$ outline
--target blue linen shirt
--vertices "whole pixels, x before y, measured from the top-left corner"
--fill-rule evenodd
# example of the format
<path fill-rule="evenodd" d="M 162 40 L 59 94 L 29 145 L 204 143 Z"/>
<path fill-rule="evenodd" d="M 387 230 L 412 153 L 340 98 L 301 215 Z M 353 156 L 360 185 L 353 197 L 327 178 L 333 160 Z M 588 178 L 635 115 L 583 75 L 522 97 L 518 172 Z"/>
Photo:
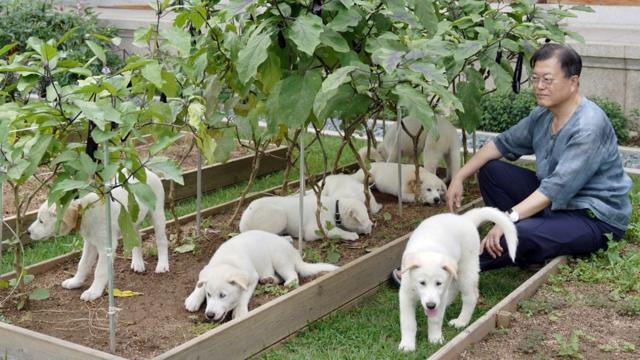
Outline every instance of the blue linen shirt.
<path fill-rule="evenodd" d="M 538 190 L 551 200 L 551 210 L 574 209 L 590 209 L 597 218 L 621 230 L 626 230 L 631 212 L 631 205 L 628 195 L 632 182 L 624 171 L 622 160 L 617 147 L 617 139 L 612 126 L 603 110 L 587 98 L 582 97 L 579 105 L 568 121 L 556 134 L 552 134 L 551 127 L 553 115 L 547 108 L 538 106 L 526 117 L 509 129 L 497 136 L 494 142 L 501 154 L 508 160 L 517 160 L 520 156 L 535 154 L 536 160 L 536 175 L 540 183 Z"/>

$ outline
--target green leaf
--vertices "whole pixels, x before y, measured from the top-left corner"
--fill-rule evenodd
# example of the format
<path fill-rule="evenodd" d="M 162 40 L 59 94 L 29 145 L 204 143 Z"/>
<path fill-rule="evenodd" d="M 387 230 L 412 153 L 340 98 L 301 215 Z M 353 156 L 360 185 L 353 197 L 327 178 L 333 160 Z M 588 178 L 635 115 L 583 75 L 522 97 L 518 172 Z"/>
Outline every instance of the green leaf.
<path fill-rule="evenodd" d="M 1 56 L 13 49 L 17 44 L 16 42 L 5 45 L 1 48 L 0 49 L 0 56 Z"/>
<path fill-rule="evenodd" d="M 383 214 L 383 218 L 385 221 L 389 221 L 393 218 L 392 217 L 391 213 L 388 212 L 384 212 Z"/>
<path fill-rule="evenodd" d="M 296 45 L 299 50 L 311 56 L 313 56 L 315 49 L 320 43 L 320 34 L 323 32 L 324 28 L 321 18 L 312 14 L 306 14 L 297 17 L 292 26 L 287 30 L 287 35 Z"/>
<path fill-rule="evenodd" d="M 156 86 L 156 88 L 160 89 L 164 86 L 164 81 L 162 77 L 162 71 L 161 66 L 156 62 L 154 62 L 149 64 L 145 65 L 141 72 L 142 76 Z"/>
<path fill-rule="evenodd" d="M 112 121 L 117 123 L 121 123 L 120 117 L 120 113 L 116 110 L 109 104 L 98 104 L 94 102 L 87 101 L 81 100 L 75 100 L 74 103 L 77 106 L 82 110 L 84 116 L 88 119 L 92 120 L 96 125 L 101 130 L 105 131 L 105 127 L 106 121 Z"/>
<path fill-rule="evenodd" d="M 0 280 L 0 289 L 5 289 L 9 288 L 9 282 L 7 280 L 1 279 Z"/>
<path fill-rule="evenodd" d="M 52 191 L 59 192 L 70 192 L 74 190 L 86 190 L 91 186 L 87 182 L 69 179 L 65 179 L 57 183 L 53 186 Z"/>
<path fill-rule="evenodd" d="M 161 73 L 163 84 L 160 89 L 167 97 L 177 97 L 179 85 L 174 74 L 163 70 Z"/>
<path fill-rule="evenodd" d="M 101 46 L 94 42 L 86 39 L 86 43 L 94 54 L 98 57 L 105 66 L 107 61 L 106 59 L 106 55 L 104 50 Z"/>
<path fill-rule="evenodd" d="M 31 74 L 39 74 L 38 70 L 37 68 L 24 65 L 20 64 L 11 64 L 4 66 L 0 66 L 0 73 L 3 72 L 13 72 Z"/>
<path fill-rule="evenodd" d="M 87 77 L 92 76 L 92 72 L 89 69 L 81 67 L 76 67 L 68 70 L 69 72 L 84 76 L 85 77 Z"/>
<path fill-rule="evenodd" d="M 23 276 L 22 281 L 24 285 L 27 285 L 31 283 L 34 279 L 34 275 L 28 274 L 27 274 Z"/>
<path fill-rule="evenodd" d="M 359 68 L 356 66 L 350 65 L 342 67 L 335 71 L 331 74 L 323 81 L 322 85 L 321 92 L 326 92 L 337 89 L 342 84 L 351 80 L 350 74 Z"/>
<path fill-rule="evenodd" d="M 419 22 L 422 26 L 430 35 L 434 35 L 437 31 L 439 21 L 434 9 L 433 4 L 433 0 L 415 0 L 415 13 L 418 18 Z"/>
<path fill-rule="evenodd" d="M 156 195 L 148 184 L 140 182 L 136 182 L 138 183 L 133 183 L 129 184 L 129 187 L 135 195 L 139 201 L 140 201 L 151 211 L 155 210 L 156 200 Z"/>
<path fill-rule="evenodd" d="M 228 16 L 235 16 L 237 15 L 245 12 L 247 7 L 252 4 L 255 0 L 229 0 L 225 7 L 223 8 L 228 11 Z"/>
<path fill-rule="evenodd" d="M 334 250 L 330 250 L 327 254 L 326 261 L 330 263 L 335 264 L 340 260 L 341 256 L 342 255 L 338 252 Z"/>
<path fill-rule="evenodd" d="M 398 105 L 408 110 L 408 115 L 420 121 L 425 128 L 425 131 L 430 131 L 434 126 L 434 116 L 433 111 L 425 95 L 409 85 L 401 84 L 396 87 L 393 92 L 399 96 Z"/>
<path fill-rule="evenodd" d="M 267 59 L 268 54 L 267 50 L 271 43 L 271 31 L 260 32 L 258 29 L 252 33 L 245 47 L 240 50 L 238 54 L 238 61 L 236 66 L 239 78 L 242 83 L 245 84 L 256 75 L 258 67 Z"/>
<path fill-rule="evenodd" d="M 275 123 L 282 123 L 291 128 L 295 128 L 302 127 L 305 123 L 311 112 L 314 100 L 322 83 L 321 74 L 317 71 L 309 71 L 305 76 L 294 74 L 282 80 L 275 86 L 267 104 L 270 117 Z"/>
<path fill-rule="evenodd" d="M 149 25 L 148 27 L 141 27 L 135 30 L 133 36 L 133 40 L 132 44 L 138 47 L 144 47 L 148 46 L 155 31 L 153 25 Z"/>
<path fill-rule="evenodd" d="M 356 27 L 362 18 L 359 12 L 354 8 L 350 8 L 345 11 L 340 11 L 336 17 L 329 23 L 328 22 L 327 27 L 335 31 L 344 32 L 348 30 L 352 27 Z"/>
<path fill-rule="evenodd" d="M 184 253 L 193 252 L 195 249 L 195 245 L 193 244 L 185 244 L 175 248 L 174 251 L 178 253 Z"/>
<path fill-rule="evenodd" d="M 282 75 L 282 71 L 280 62 L 280 58 L 274 53 L 270 52 L 266 61 L 262 63 L 258 69 L 257 79 L 261 82 L 263 86 L 263 90 L 266 94 L 270 94 L 273 88 L 281 79 Z"/>
<path fill-rule="evenodd" d="M 48 289 L 44 288 L 35 288 L 29 295 L 29 300 L 39 301 L 48 299 L 50 295 Z"/>
<path fill-rule="evenodd" d="M 455 61 L 462 61 L 470 58 L 483 48 L 482 44 L 477 41 L 466 40 L 460 44 L 454 53 L 454 57 Z"/>
<path fill-rule="evenodd" d="M 178 54 L 185 57 L 190 54 L 191 46 L 191 35 L 185 30 L 174 27 L 164 29 L 160 30 L 161 36 L 167 40 L 171 46 L 177 50 Z"/>
<path fill-rule="evenodd" d="M 410 70 L 417 72 L 423 75 L 426 80 L 445 86 L 448 86 L 448 82 L 446 76 L 445 69 L 439 69 L 433 64 L 429 62 L 421 62 L 412 63 L 409 67 Z"/>
<path fill-rule="evenodd" d="M 353 89 L 350 85 L 345 84 L 328 92 L 318 93 L 314 102 L 314 113 L 317 119 L 321 121 L 334 116 L 346 120 L 354 118 L 367 112 L 371 104 L 372 100 L 368 97 L 364 95 L 355 93 Z"/>
<path fill-rule="evenodd" d="M 320 37 L 321 43 L 330 47 L 337 52 L 345 53 L 350 51 L 349 45 L 345 39 L 337 32 L 331 29 L 327 28 L 321 33 Z"/>
<path fill-rule="evenodd" d="M 181 134 L 175 134 L 177 135 L 169 136 L 163 136 L 158 139 L 153 143 L 149 149 L 150 156 L 151 155 L 155 155 L 160 151 L 167 148 L 178 140 L 184 136 Z"/>
<path fill-rule="evenodd" d="M 26 168 L 22 174 L 22 178 L 25 179 L 30 177 L 34 174 L 46 152 L 53 137 L 52 135 L 42 135 L 38 136 L 35 142 L 31 147 L 27 155 L 27 158 L 29 162 L 29 166 Z"/>
<path fill-rule="evenodd" d="M 476 130 L 482 115 L 482 110 L 480 103 L 483 87 L 484 89 L 484 81 L 481 74 L 476 70 L 470 67 L 465 70 L 465 82 L 458 83 L 456 96 L 461 100 L 465 112 L 457 111 L 460 127 L 468 132 L 472 132 Z"/>
<path fill-rule="evenodd" d="M 123 248 L 125 253 L 130 254 L 133 248 L 141 246 L 141 242 L 128 211 L 125 207 L 121 207 L 120 212 L 118 218 L 118 224 L 120 228 L 121 235 L 123 239 Z"/>
<path fill-rule="evenodd" d="M 392 49 L 383 47 L 377 47 L 373 52 L 371 56 L 373 62 L 383 67 L 386 72 L 390 74 L 397 66 L 401 62 L 404 52 L 399 50 Z"/>
<path fill-rule="evenodd" d="M 160 176 L 173 181 L 180 185 L 184 185 L 184 183 L 182 175 L 181 170 L 173 161 L 166 157 L 153 157 L 150 161 L 146 163 L 146 167 Z"/>

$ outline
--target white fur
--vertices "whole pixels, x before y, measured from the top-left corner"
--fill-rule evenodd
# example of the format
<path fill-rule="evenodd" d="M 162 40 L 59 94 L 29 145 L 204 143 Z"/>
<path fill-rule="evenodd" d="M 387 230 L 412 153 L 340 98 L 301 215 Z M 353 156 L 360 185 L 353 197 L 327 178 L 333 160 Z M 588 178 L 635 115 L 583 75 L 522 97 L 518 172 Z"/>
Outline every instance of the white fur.
<path fill-rule="evenodd" d="M 266 197 L 254 200 L 244 211 L 240 220 L 240 232 L 251 230 L 262 230 L 277 234 L 297 235 L 299 224 L 299 200 L 298 195 L 282 197 L 278 196 Z M 328 221 L 333 225 L 331 230 L 324 229 L 329 237 L 335 237 L 346 240 L 358 240 L 358 233 L 370 234 L 372 227 L 372 223 L 368 216 L 367 210 L 363 203 L 353 198 L 346 198 L 322 197 L 321 221 L 324 227 Z M 317 207 L 316 198 L 314 194 L 304 196 L 303 238 L 307 241 L 317 240 L 321 238 L 315 216 Z M 339 199 L 339 211 L 344 229 L 337 227 L 335 223 L 335 204 Z"/>
<path fill-rule="evenodd" d="M 462 297 L 462 309 L 458 317 L 448 323 L 457 328 L 463 328 L 469 323 L 478 299 L 479 262 L 480 240 L 476 227 L 486 221 L 495 222 L 504 232 L 508 246 L 509 254 L 514 260 L 517 246 L 517 233 L 514 225 L 505 214 L 494 208 L 487 207 L 471 210 L 463 215 L 447 214 L 436 215 L 424 220 L 412 234 L 403 253 L 401 285 L 399 293 L 401 333 L 400 351 L 414 351 L 417 327 L 415 305 L 419 301 L 428 319 L 428 339 L 430 343 L 443 343 L 442 323 L 446 308 L 455 298 L 459 289 Z"/>
<path fill-rule="evenodd" d="M 436 116 L 437 135 L 436 137 L 432 132 L 423 131 L 418 141 L 418 154 L 423 154 L 424 167 L 431 173 L 435 173 L 440 160 L 444 158 L 447 168 L 447 179 L 451 179 L 460 170 L 460 152 L 461 144 L 455 128 L 447 119 L 442 116 Z M 377 148 L 371 150 L 371 159 L 375 161 L 398 162 L 396 138 L 396 134 L 398 127 L 394 124 L 388 128 L 382 142 L 378 144 Z M 402 156 L 407 156 L 413 158 L 413 143 L 411 137 L 403 130 L 400 136 L 400 146 Z M 422 125 L 419 121 L 411 117 L 405 117 L 403 120 L 404 125 L 411 134 L 417 134 Z M 366 156 L 366 148 L 359 149 L 360 156 Z"/>
<path fill-rule="evenodd" d="M 330 175 L 325 178 L 325 184 L 323 188 L 322 196 L 341 198 L 353 198 L 365 204 L 365 195 L 362 181 L 359 181 L 351 175 L 341 174 L 337 174 L 335 175 Z M 382 208 L 368 188 L 367 189 L 370 200 L 370 211 L 374 214 L 378 213 Z"/>
<path fill-rule="evenodd" d="M 65 235 L 74 229 L 78 217 L 78 213 L 82 213 L 81 220 L 79 226 L 79 232 L 84 241 L 84 246 L 75 276 L 62 282 L 62 287 L 69 289 L 81 287 L 94 264 L 98 260 L 94 275 L 93 283 L 81 296 L 82 300 L 89 301 L 99 298 L 103 294 L 107 281 L 107 267 L 106 244 L 107 230 L 105 220 L 105 206 L 100 202 L 97 194 L 91 193 L 83 197 L 72 201 L 66 210 L 60 228 L 61 235 Z M 158 258 L 155 273 L 169 272 L 168 249 L 168 243 L 165 232 L 164 197 L 164 191 L 161 181 L 156 174 L 146 170 L 147 183 L 156 196 L 155 208 L 151 211 L 141 202 L 137 199 L 139 206 L 139 215 L 135 225 L 137 230 L 140 223 L 149 214 L 154 227 Z M 38 217 L 30 226 L 28 231 L 32 240 L 42 240 L 55 235 L 56 213 L 55 205 L 50 206 L 45 201 L 38 210 Z M 128 193 L 121 187 L 113 190 L 112 195 L 118 201 L 111 201 L 111 217 L 112 247 L 115 251 L 119 234 L 118 217 L 122 204 L 127 207 L 128 201 Z M 135 247 L 132 251 L 132 257 L 131 268 L 136 272 L 143 272 L 145 268 L 141 247 Z"/>
<path fill-rule="evenodd" d="M 371 174 L 371 180 L 376 188 L 381 192 L 393 195 L 398 196 L 398 164 L 390 162 L 373 162 L 369 171 Z M 429 172 L 422 167 L 419 167 L 419 174 L 421 182 L 421 186 L 420 190 L 422 203 L 432 205 L 438 204 L 443 201 L 447 190 L 446 185 L 443 181 L 434 174 Z M 408 164 L 401 164 L 402 179 L 401 198 L 403 202 L 416 202 L 415 189 L 414 191 L 415 179 L 415 166 Z M 360 170 L 352 176 L 360 182 L 364 181 L 364 172 Z"/>
<path fill-rule="evenodd" d="M 224 319 L 229 311 L 233 311 L 233 319 L 248 313 L 248 306 L 252 295 L 259 281 L 280 283 L 284 279 L 284 286 L 292 286 L 298 282 L 298 275 L 309 276 L 325 271 L 333 271 L 339 267 L 325 263 L 319 263 L 313 264 L 304 262 L 296 249 L 292 246 L 290 237 L 284 237 L 258 230 L 254 230 L 242 233 L 223 243 L 214 254 L 208 264 L 201 270 L 196 286 L 191 294 L 185 300 L 185 308 L 191 312 L 198 311 L 206 298 L 205 317 L 218 321 Z"/>

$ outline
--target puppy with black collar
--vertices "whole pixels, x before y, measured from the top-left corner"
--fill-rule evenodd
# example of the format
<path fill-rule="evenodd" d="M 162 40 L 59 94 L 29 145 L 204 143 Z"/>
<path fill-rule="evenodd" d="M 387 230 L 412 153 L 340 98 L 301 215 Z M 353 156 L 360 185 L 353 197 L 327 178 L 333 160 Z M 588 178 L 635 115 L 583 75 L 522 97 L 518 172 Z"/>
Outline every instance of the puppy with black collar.
<path fill-rule="evenodd" d="M 260 198 L 250 203 L 240 219 L 240 231 L 245 232 L 251 230 L 261 230 L 277 234 L 287 234 L 297 236 L 300 222 L 299 213 L 299 199 L 297 194 L 292 196 L 276 196 Z M 321 223 L 325 226 L 324 230 L 329 237 L 347 240 L 357 240 L 360 233 L 369 234 L 372 228 L 372 224 L 364 204 L 356 199 L 346 198 L 322 197 Z M 308 241 L 318 240 L 322 238 L 315 218 L 317 206 L 315 194 L 305 195 L 303 202 L 304 213 L 302 221 L 303 231 L 303 240 Z"/>

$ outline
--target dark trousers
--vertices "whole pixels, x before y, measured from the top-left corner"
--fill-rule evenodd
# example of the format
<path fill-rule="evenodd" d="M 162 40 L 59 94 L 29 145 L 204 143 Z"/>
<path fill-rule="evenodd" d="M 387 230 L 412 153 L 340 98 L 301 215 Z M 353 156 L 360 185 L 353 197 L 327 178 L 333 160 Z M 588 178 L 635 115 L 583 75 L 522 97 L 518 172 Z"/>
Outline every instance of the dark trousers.
<path fill-rule="evenodd" d="M 605 234 L 610 233 L 617 241 L 625 232 L 589 215 L 586 209 L 578 210 L 557 210 L 553 211 L 548 207 L 530 217 L 516 223 L 519 241 L 516 253 L 516 265 L 523 266 L 542 263 L 546 260 L 562 255 L 585 255 L 607 246 L 607 240 Z M 484 165 L 478 173 L 478 183 L 485 204 L 506 211 L 523 200 L 538 188 L 539 182 L 534 172 L 499 160 L 493 160 Z M 480 257 L 481 270 L 488 270 L 513 264 L 506 250 L 507 246 L 503 235 L 500 243 L 503 250 L 502 255 L 494 259 L 485 251 Z"/>

